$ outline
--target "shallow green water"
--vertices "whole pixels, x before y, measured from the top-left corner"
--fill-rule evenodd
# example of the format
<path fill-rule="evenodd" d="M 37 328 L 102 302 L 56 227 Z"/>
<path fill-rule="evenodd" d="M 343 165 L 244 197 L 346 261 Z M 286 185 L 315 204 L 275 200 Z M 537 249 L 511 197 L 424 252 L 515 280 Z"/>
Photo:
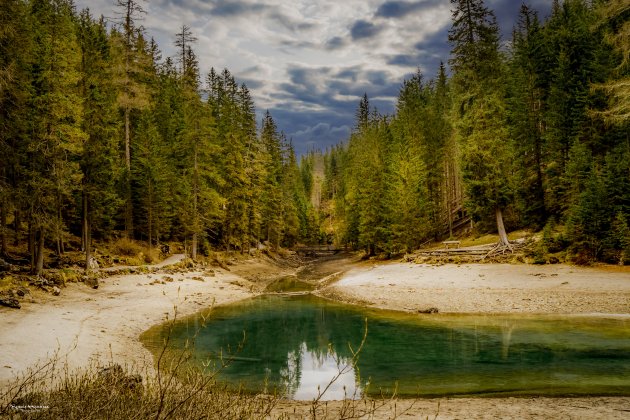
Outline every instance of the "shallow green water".
<path fill-rule="evenodd" d="M 233 305 L 213 309 L 204 328 L 200 315 L 178 321 L 172 334 L 172 348 L 181 348 L 194 331 L 201 328 L 195 347 L 195 363 L 209 360 L 218 364 L 219 353 L 243 345 L 230 365 L 220 372 L 219 378 L 237 386 L 242 385 L 251 390 L 275 389 L 296 400 L 316 397 L 318 384 L 322 390 L 341 368 L 344 372 L 325 393 L 324 398 L 333 399 L 391 391 L 396 387 L 401 396 L 461 395 L 630 395 L 630 320 L 576 317 L 414 315 L 364 309 L 307 296 L 263 296 Z M 144 344 L 154 351 L 159 350 L 167 331 L 163 326 L 154 328 L 143 335 Z M 355 369 L 351 365 L 352 354 L 349 345 L 356 349 L 362 341 L 367 317 L 367 338 Z"/>

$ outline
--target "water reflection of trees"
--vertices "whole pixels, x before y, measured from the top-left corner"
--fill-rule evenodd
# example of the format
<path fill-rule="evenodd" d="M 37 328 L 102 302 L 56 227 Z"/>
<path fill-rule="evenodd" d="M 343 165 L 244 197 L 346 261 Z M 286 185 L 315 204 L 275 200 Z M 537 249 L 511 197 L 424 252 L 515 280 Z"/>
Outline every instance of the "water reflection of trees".
<path fill-rule="evenodd" d="M 584 346 L 591 346 L 592 337 L 587 334 L 576 335 L 570 328 L 552 335 L 525 327 L 522 322 L 494 318 L 478 319 L 471 323 L 426 322 L 406 321 L 375 316 L 368 320 L 368 336 L 352 380 L 356 384 L 370 380 L 377 387 L 394 389 L 396 382 L 403 393 L 439 394 L 497 389 L 507 384 L 517 387 L 534 386 L 539 378 L 548 378 L 559 361 L 572 363 L 568 370 L 578 372 L 586 368 L 580 364 L 585 360 L 584 351 L 574 349 L 576 343 L 566 341 L 579 339 Z M 247 387 L 259 389 L 266 382 L 286 389 L 289 395 L 295 394 L 312 370 L 306 363 L 325 368 L 334 360 L 346 363 L 353 358 L 348 343 L 356 348 L 363 338 L 365 312 L 358 308 L 335 304 L 310 297 L 281 299 L 272 297 L 253 300 L 248 303 L 215 309 L 212 320 L 196 340 L 196 355 L 200 360 L 211 356 L 221 349 L 235 348 L 245 335 L 244 345 L 230 367 L 223 373 L 223 377 L 234 383 L 243 382 Z M 199 326 L 196 320 L 191 319 L 188 324 L 182 323 L 174 333 L 175 340 L 181 342 Z"/>

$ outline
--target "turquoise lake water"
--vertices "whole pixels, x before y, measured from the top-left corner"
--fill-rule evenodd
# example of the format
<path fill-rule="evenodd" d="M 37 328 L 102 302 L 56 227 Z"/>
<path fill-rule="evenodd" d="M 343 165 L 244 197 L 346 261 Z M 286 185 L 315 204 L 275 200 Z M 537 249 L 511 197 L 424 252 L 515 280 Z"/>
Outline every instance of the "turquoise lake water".
<path fill-rule="evenodd" d="M 176 321 L 171 333 L 170 349 L 176 353 L 197 332 L 191 364 L 212 370 L 220 367 L 222 358 L 231 362 L 217 374 L 221 381 L 253 391 L 277 391 L 290 398 L 309 400 L 322 392 L 334 377 L 339 376 L 327 389 L 322 399 L 337 399 L 396 392 L 402 396 L 483 395 L 630 395 L 630 320 L 587 317 L 530 316 L 424 315 L 372 310 L 333 302 L 310 295 L 296 296 L 266 295 Z M 169 329 L 165 325 L 153 328 L 143 335 L 143 342 L 154 353 L 158 352 Z M 352 358 L 364 338 L 367 324 L 367 336 L 358 357 Z"/>

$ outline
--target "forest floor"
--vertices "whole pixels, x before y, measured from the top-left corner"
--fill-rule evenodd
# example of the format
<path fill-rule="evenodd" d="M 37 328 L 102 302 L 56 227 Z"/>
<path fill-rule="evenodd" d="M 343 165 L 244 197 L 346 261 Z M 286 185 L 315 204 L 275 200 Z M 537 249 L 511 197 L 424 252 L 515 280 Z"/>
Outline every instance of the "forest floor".
<path fill-rule="evenodd" d="M 115 275 L 101 280 L 99 289 L 92 289 L 81 283 L 68 283 L 59 297 L 36 291 L 23 301 L 21 310 L 0 308 L 0 388 L 37 363 L 56 356 L 71 369 L 114 362 L 151 372 L 153 364 L 152 354 L 139 342 L 139 335 L 152 326 L 173 317 L 175 307 L 179 318 L 213 305 L 225 304 L 257 295 L 274 279 L 295 275 L 315 282 L 323 277 L 328 278 L 317 293 L 334 299 L 367 306 L 415 312 L 437 307 L 440 312 L 601 314 L 630 317 L 630 270 L 626 267 L 581 268 L 563 265 L 540 266 L 497 264 L 430 265 L 396 262 L 360 262 L 354 257 L 339 257 L 303 267 L 297 259 L 260 257 L 224 260 L 219 267 L 201 266 L 187 268 L 180 263 L 178 268 L 163 266 L 157 272 Z M 435 418 L 440 403 L 438 419 L 473 418 L 626 418 L 630 410 L 630 397 L 591 398 L 446 398 L 397 401 L 396 412 L 414 403 L 404 418 Z M 310 402 L 288 401 L 280 404 L 275 413 L 294 413 L 296 419 L 308 414 Z M 394 407 L 386 404 L 373 418 L 392 418 Z M 327 402 L 332 414 L 343 402 Z"/>

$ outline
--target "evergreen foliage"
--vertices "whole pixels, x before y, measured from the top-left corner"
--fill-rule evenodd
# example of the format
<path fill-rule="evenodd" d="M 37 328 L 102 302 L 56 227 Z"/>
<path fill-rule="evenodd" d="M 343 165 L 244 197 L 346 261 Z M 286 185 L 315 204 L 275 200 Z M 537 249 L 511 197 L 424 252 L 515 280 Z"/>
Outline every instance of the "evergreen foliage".
<path fill-rule="evenodd" d="M 443 64 L 434 79 L 426 80 L 419 71 L 401 84 L 395 115 L 382 115 L 372 108 L 367 93 L 358 99 L 355 127 L 347 143 L 299 157 L 268 111 L 258 128 L 251 92 L 227 70 L 203 72 L 196 57 L 194 30 L 184 25 L 175 37 L 177 56 L 163 58 L 155 42 L 147 38 L 140 23 L 145 13 L 139 0 L 116 0 L 118 19 L 109 27 L 87 11 L 77 12 L 71 0 L 4 0 L 0 9 L 0 187 L 0 255 L 8 253 L 9 244 L 27 244 L 34 273 L 41 273 L 48 250 L 61 255 L 73 236 L 79 237 L 88 262 L 93 238 L 103 241 L 123 234 L 155 245 L 170 240 L 184 241 L 193 257 L 217 248 L 247 252 L 264 244 L 275 249 L 303 243 L 332 243 L 366 250 L 367 254 L 409 252 L 428 241 L 446 239 L 473 221 L 478 230 L 500 232 L 503 244 L 509 246 L 504 229 L 546 227 L 545 250 L 563 247 L 580 262 L 597 259 L 621 264 L 630 260 L 630 159 L 628 1 L 555 0 L 551 15 L 543 21 L 532 8 L 522 5 L 510 44 L 501 44 L 495 15 L 482 0 L 452 0 L 450 78 Z M 561 231 L 562 241 L 552 239 L 552 226 Z"/>
<path fill-rule="evenodd" d="M 300 168 L 290 142 L 278 130 L 268 113 L 259 136 L 257 129 L 254 104 L 246 85 L 239 85 L 228 70 L 208 73 L 207 86 L 202 86 L 199 66 L 194 50 L 195 38 L 191 29 L 184 25 L 175 37 L 178 55 L 163 60 L 155 41 L 147 39 L 140 23 L 145 12 L 140 1 L 117 0 L 117 20 L 109 29 L 103 18 L 96 19 L 86 10 L 77 12 L 70 0 L 9 0 L 0 7 L 0 152 L 0 253 L 6 254 L 12 226 L 16 246 L 28 242 L 33 272 L 40 273 L 46 263 L 47 248 L 61 256 L 73 235 L 81 238 L 81 248 L 86 252 L 86 267 L 93 251 L 92 239 L 109 240 L 120 234 L 147 241 L 150 247 L 171 239 L 185 242 L 193 258 L 214 248 L 248 252 L 263 241 L 276 248 L 314 239 L 313 210 L 303 178 L 307 172 Z"/>
<path fill-rule="evenodd" d="M 326 152 L 325 208 L 332 208 L 324 217 L 335 220 L 336 240 L 369 252 L 406 253 L 427 241 L 447 238 L 471 216 L 479 231 L 498 231 L 504 245 L 510 247 L 505 230 L 517 228 L 541 229 L 546 226 L 563 226 L 562 240 L 547 239 L 543 248 L 556 252 L 563 247 L 578 261 L 603 260 L 616 263 L 628 261 L 628 236 L 630 192 L 628 98 L 628 7 L 625 1 L 593 2 L 576 0 L 554 1 L 551 16 L 541 22 L 536 11 L 525 4 L 521 7 L 510 45 L 502 48 L 496 18 L 483 0 L 452 0 L 450 79 L 442 66 L 435 80 L 424 81 L 420 73 L 402 83 L 395 114 L 391 117 L 373 116 L 366 94 L 359 100 L 355 129 L 347 144 Z"/>

